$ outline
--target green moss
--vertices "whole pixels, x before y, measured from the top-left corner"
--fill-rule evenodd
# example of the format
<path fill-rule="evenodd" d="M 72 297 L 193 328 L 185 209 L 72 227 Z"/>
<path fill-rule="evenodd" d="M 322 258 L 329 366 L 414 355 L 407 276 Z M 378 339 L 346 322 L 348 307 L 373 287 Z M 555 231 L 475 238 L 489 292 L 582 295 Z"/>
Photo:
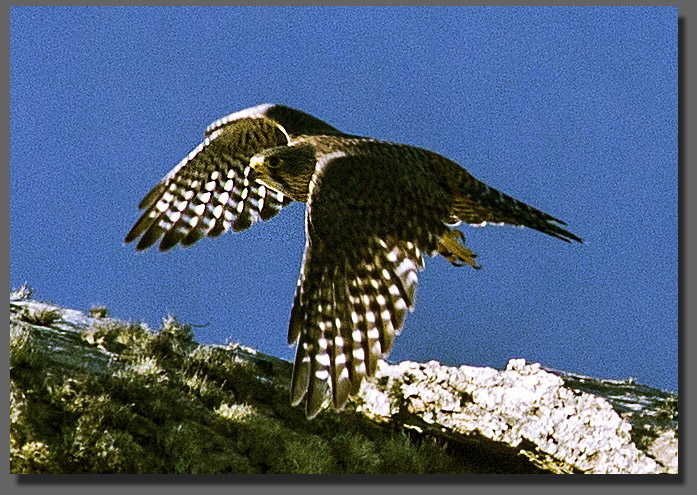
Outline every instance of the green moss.
<path fill-rule="evenodd" d="M 35 338 L 31 328 L 19 322 L 11 322 L 10 327 L 10 368 L 18 368 L 24 366 L 33 367 L 37 365 L 40 357 L 36 350 Z"/>
<path fill-rule="evenodd" d="M 352 431 L 348 431 L 334 437 L 332 444 L 332 454 L 336 459 L 337 464 L 343 468 L 343 471 L 351 473 L 380 473 L 381 459 L 377 444 L 363 435 L 359 435 Z"/>
<path fill-rule="evenodd" d="M 188 352 L 197 345 L 193 339 L 193 332 L 190 326 L 180 324 L 174 316 L 168 316 L 163 319 L 162 326 L 157 334 L 148 341 L 148 352 L 162 362 L 166 362 L 168 367 L 180 367 L 183 363 L 185 357 Z"/>
<path fill-rule="evenodd" d="M 32 298 L 34 293 L 34 289 L 25 281 L 19 288 L 12 289 L 10 295 L 10 300 L 27 300 Z"/>
<path fill-rule="evenodd" d="M 89 311 L 90 316 L 94 318 L 101 319 L 109 317 L 109 311 L 107 307 L 103 305 L 93 305 Z"/>
<path fill-rule="evenodd" d="M 48 308 L 32 309 L 25 307 L 20 311 L 18 318 L 27 323 L 39 326 L 48 326 L 61 318 L 61 314 L 60 311 L 47 309 Z"/>
<path fill-rule="evenodd" d="M 79 363 L 74 369 L 51 361 L 51 347 L 44 347 L 29 326 L 17 321 L 11 324 L 11 386 L 10 467 L 12 473 L 327 473 L 459 472 L 463 469 L 445 447 L 415 435 L 406 435 L 371 426 L 355 413 L 326 411 L 310 422 L 305 418 L 301 408 L 289 406 L 287 384 L 291 376 L 274 370 L 270 363 L 244 361 L 234 349 L 197 345 L 189 327 L 168 316 L 157 333 L 139 324 L 119 322 L 105 318 L 96 321 L 79 335 L 75 345 L 84 345 L 84 352 L 109 352 L 112 359 L 103 373 L 91 372 Z"/>
<path fill-rule="evenodd" d="M 413 441 L 407 434 L 402 432 L 394 435 L 381 448 L 380 471 L 392 473 L 417 473 L 422 474 L 429 473 L 462 472 L 464 468 L 456 463 L 444 450 L 443 446 L 430 439 L 425 439 L 419 442 Z"/>
<path fill-rule="evenodd" d="M 11 473 L 23 474 L 23 473 L 46 474 L 60 472 L 60 465 L 56 463 L 48 445 L 41 442 L 27 442 L 18 447 L 11 437 L 11 444 L 10 448 L 11 458 Z"/>

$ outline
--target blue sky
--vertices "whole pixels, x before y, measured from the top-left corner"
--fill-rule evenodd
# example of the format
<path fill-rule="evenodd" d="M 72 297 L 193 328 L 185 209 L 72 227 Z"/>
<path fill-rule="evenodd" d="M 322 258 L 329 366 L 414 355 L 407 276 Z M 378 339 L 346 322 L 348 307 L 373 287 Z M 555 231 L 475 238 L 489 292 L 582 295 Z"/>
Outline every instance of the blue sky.
<path fill-rule="evenodd" d="M 455 268 L 443 259 L 428 259 L 417 290 L 416 311 L 408 316 L 389 361 L 411 360 L 502 367 L 511 358 L 521 357 L 554 368 L 608 378 L 635 378 L 642 383 L 678 391 L 678 108 L 677 11 L 676 7 L 304 8 L 100 8 L 12 7 L 10 19 L 10 285 L 30 282 L 38 298 L 83 310 L 104 303 L 115 317 L 144 321 L 156 328 L 168 312 L 193 325 L 200 342 L 236 341 L 289 360 L 295 351 L 286 344 L 287 322 L 304 247 L 303 206 L 296 204 L 245 232 L 200 241 L 190 248 L 138 253 L 122 239 L 138 216 L 137 204 L 148 190 L 201 141 L 206 124 L 233 111 L 264 102 L 282 103 L 309 112 L 346 132 L 417 145 L 453 159 L 488 184 L 564 220 L 585 244 L 569 245 L 534 231 L 507 227 L 463 228 L 468 246 L 478 253 L 482 269 Z"/>

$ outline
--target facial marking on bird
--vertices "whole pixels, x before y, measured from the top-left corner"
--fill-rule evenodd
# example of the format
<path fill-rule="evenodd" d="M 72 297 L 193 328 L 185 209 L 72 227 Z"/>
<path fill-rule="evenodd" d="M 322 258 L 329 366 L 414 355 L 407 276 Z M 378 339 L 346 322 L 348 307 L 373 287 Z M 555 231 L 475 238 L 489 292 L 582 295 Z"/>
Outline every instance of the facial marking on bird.
<path fill-rule="evenodd" d="M 293 199 L 307 204 L 305 221 L 306 245 L 288 325 L 288 343 L 297 345 L 291 387 L 291 403 L 304 403 L 307 416 L 312 418 L 328 405 L 340 411 L 359 390 L 363 379 L 374 375 L 378 359 L 387 357 L 409 311 L 413 311 L 419 271 L 425 269 L 422 254 L 443 256 L 455 266 L 469 265 L 479 269 L 474 253 L 465 246 L 462 232 L 453 228 L 457 224 L 526 226 L 567 242 L 582 240 L 564 228 L 565 223 L 475 179 L 461 166 L 433 152 L 411 146 L 347 134 L 306 113 L 282 105 L 264 104 L 233 113 L 209 125 L 205 139 L 143 198 L 139 207 L 145 210 L 124 240 L 129 243 L 140 237 L 137 250 L 147 249 L 161 238 L 160 250 L 167 250 L 178 243 L 187 247 L 206 235 L 214 238 L 227 230 L 242 231 L 258 220 L 269 220 Z"/>
<path fill-rule="evenodd" d="M 315 148 L 309 143 L 292 143 L 288 146 L 280 146 L 265 150 L 251 158 L 250 165 L 257 173 L 257 177 L 259 181 L 279 191 L 300 202 L 306 202 L 309 191 L 310 180 L 315 170 L 316 162 Z"/>

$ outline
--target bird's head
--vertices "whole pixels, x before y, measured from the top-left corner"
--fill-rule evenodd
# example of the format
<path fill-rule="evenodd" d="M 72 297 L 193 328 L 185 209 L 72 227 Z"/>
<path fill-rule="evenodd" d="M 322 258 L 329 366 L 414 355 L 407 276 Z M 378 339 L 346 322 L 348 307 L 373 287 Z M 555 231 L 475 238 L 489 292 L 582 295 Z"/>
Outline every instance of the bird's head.
<path fill-rule="evenodd" d="M 309 184 L 315 169 L 316 162 L 315 147 L 308 143 L 302 143 L 286 146 L 281 146 L 267 149 L 253 156 L 250 160 L 250 167 L 257 172 L 257 180 L 297 201 L 307 202 Z"/>

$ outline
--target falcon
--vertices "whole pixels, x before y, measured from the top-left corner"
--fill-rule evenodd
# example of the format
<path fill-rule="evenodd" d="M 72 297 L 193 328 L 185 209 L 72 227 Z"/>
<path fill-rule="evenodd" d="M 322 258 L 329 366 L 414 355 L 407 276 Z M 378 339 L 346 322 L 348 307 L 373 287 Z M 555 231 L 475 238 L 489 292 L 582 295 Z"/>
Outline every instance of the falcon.
<path fill-rule="evenodd" d="M 490 224 L 528 227 L 570 243 L 583 241 L 563 227 L 566 223 L 480 182 L 458 164 L 434 152 L 422 148 L 343 133 L 327 123 L 302 111 L 276 104 L 263 104 L 231 114 L 212 123 L 205 131 L 205 139 L 145 196 L 138 207 L 144 211 L 126 237 L 126 244 L 140 238 L 135 249 L 144 251 L 158 241 L 161 252 L 178 245 L 189 246 L 204 236 L 215 237 L 229 230 L 243 231 L 259 220 L 269 220 L 291 201 L 306 203 L 305 218 L 306 245 L 290 317 L 287 343 L 297 345 L 290 392 L 292 405 L 304 403 L 307 417 L 311 418 L 329 404 L 339 411 L 359 390 L 363 379 L 374 375 L 378 359 L 387 357 L 409 311 L 413 311 L 418 272 L 424 268 L 423 255 L 441 255 L 455 266 L 468 265 L 477 269 L 476 255 L 464 244 L 464 234 L 455 227 L 462 223 L 478 226 Z"/>

